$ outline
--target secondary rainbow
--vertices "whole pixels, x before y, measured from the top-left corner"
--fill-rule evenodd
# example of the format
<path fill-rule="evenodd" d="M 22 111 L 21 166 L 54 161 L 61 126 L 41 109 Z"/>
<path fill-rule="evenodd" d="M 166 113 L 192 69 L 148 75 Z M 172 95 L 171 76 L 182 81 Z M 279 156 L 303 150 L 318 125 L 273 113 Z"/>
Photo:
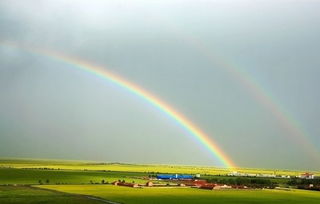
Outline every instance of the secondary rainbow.
<path fill-rule="evenodd" d="M 169 117 L 173 119 L 185 129 L 201 143 L 212 153 L 229 169 L 235 168 L 235 165 L 231 159 L 223 152 L 213 140 L 188 119 L 180 113 L 179 113 L 172 107 L 149 92 L 145 90 L 137 85 L 117 75 L 106 70 L 105 68 L 74 57 L 69 56 L 49 50 L 40 49 L 31 47 L 20 46 L 12 42 L 1 42 L 0 44 L 11 47 L 22 49 L 35 54 L 43 55 L 70 65 L 73 67 L 84 71 L 102 79 L 107 80 L 127 90 L 143 99 L 164 113 Z"/>
<path fill-rule="evenodd" d="M 192 46 L 191 48 L 198 50 L 201 54 L 207 58 L 212 66 L 223 69 L 227 72 L 249 91 L 252 96 L 261 104 L 268 109 L 283 128 L 289 134 L 283 134 L 283 136 L 287 137 L 289 141 L 293 141 L 303 149 L 305 153 L 306 153 L 317 161 L 319 161 L 320 157 L 320 153 L 316 146 L 311 142 L 309 137 L 307 133 L 302 126 L 295 117 L 287 111 L 285 109 L 281 104 L 271 93 L 264 89 L 258 81 L 246 71 L 240 68 L 240 66 L 235 64 L 229 59 L 224 58 L 212 49 L 208 48 L 206 43 L 202 42 L 202 40 L 191 33 L 183 31 L 177 24 L 173 24 L 172 21 L 159 21 L 162 25 L 166 25 L 171 32 L 176 35 L 185 42 Z"/>
<path fill-rule="evenodd" d="M 206 57 L 212 65 L 222 68 L 238 81 L 239 81 L 241 85 L 245 86 L 246 88 L 257 101 L 265 107 L 272 113 L 279 123 L 289 134 L 284 134 L 284 136 L 288 138 L 289 141 L 293 141 L 303 149 L 303 151 L 316 160 L 314 161 L 319 161 L 320 157 L 319 151 L 313 143 L 312 144 L 308 135 L 299 122 L 287 111 L 280 104 L 272 94 L 264 89 L 257 80 L 248 73 L 243 70 L 238 66 L 232 63 L 232 62 L 214 52 L 198 39 L 183 32 L 178 32 L 182 35 L 179 36 L 184 36 L 184 40 L 189 43 Z"/>

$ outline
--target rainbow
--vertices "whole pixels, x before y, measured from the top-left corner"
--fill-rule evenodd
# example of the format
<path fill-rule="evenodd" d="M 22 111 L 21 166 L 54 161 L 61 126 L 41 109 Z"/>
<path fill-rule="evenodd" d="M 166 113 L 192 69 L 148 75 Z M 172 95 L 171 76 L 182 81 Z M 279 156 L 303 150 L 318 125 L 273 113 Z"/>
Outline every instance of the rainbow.
<path fill-rule="evenodd" d="M 158 18 L 159 22 L 157 23 L 164 25 L 181 39 L 195 49 L 206 58 L 213 67 L 217 67 L 222 69 L 228 73 L 232 77 L 248 90 L 254 99 L 257 101 L 273 114 L 275 118 L 282 127 L 288 134 L 284 134 L 283 136 L 287 137 L 288 141 L 294 142 L 295 144 L 301 146 L 303 150 L 306 153 L 317 161 L 320 161 L 320 153 L 317 147 L 311 142 L 309 137 L 307 133 L 303 127 L 293 115 L 286 111 L 284 107 L 280 105 L 281 103 L 277 101 L 275 96 L 274 96 L 262 87 L 258 81 L 252 76 L 237 65 L 232 63 L 232 61 L 223 57 L 209 48 L 207 46 L 201 39 L 196 37 L 189 32 L 185 32 L 176 24 L 171 21 L 162 21 Z"/>
<path fill-rule="evenodd" d="M 20 46 L 15 43 L 11 42 L 0 42 L 0 44 L 6 46 L 20 49 L 36 54 L 42 55 L 68 64 L 77 69 L 84 71 L 104 80 L 107 80 L 121 87 L 139 97 L 147 102 L 174 120 L 179 124 L 210 151 L 214 155 L 224 164 L 227 169 L 232 169 L 236 166 L 231 159 L 223 152 L 213 140 L 188 119 L 180 113 L 179 113 L 172 107 L 149 92 L 145 90 L 137 85 L 115 74 L 108 71 L 103 67 L 90 63 L 78 58 L 72 57 L 65 55 L 52 51 L 30 47 Z"/>
<path fill-rule="evenodd" d="M 241 69 L 230 61 L 221 56 L 214 52 L 198 39 L 192 36 L 190 36 L 185 32 L 179 32 L 180 36 L 183 36 L 185 41 L 187 42 L 195 48 L 207 58 L 212 65 L 217 66 L 229 73 L 229 75 L 236 79 L 243 86 L 245 86 L 252 96 L 254 98 L 267 109 L 271 112 L 278 122 L 282 127 L 288 134 L 283 134 L 289 141 L 293 142 L 302 147 L 303 151 L 313 158 L 317 161 L 320 161 L 320 155 L 319 151 L 315 145 L 310 141 L 309 136 L 296 119 L 277 102 L 276 97 L 267 91 L 261 86 L 259 82 L 248 73 Z M 178 31 L 176 26 L 174 30 Z"/>

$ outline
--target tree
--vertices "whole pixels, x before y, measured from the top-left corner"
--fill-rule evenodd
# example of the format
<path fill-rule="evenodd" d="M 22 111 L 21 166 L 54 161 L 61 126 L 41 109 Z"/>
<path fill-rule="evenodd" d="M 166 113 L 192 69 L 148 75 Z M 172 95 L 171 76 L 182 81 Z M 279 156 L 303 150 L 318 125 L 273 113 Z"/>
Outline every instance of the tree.
<path fill-rule="evenodd" d="M 46 179 L 46 184 L 49 184 L 50 180 L 49 182 L 49 179 Z"/>

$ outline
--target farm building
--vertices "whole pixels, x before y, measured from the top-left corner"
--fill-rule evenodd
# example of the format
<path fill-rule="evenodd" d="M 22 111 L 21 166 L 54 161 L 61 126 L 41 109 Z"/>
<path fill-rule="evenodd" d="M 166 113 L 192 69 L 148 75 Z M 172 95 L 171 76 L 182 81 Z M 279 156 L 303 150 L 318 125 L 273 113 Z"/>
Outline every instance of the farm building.
<path fill-rule="evenodd" d="M 157 175 L 157 179 L 170 180 L 175 180 L 188 179 L 192 179 L 195 177 L 191 175 L 187 175 L 171 174 L 160 174 L 162 175 Z"/>
<path fill-rule="evenodd" d="M 139 187 L 139 185 L 134 183 L 128 183 L 116 181 L 112 183 L 113 185 L 120 186 L 132 187 L 135 188 Z"/>
<path fill-rule="evenodd" d="M 207 184 L 207 181 L 205 180 L 182 180 L 182 183 L 186 185 L 187 186 L 202 186 Z"/>
<path fill-rule="evenodd" d="M 305 179 L 314 179 L 314 174 L 306 172 L 306 173 L 300 175 L 300 178 Z"/>
<path fill-rule="evenodd" d="M 208 184 L 206 185 L 201 186 L 198 188 L 202 189 L 213 190 L 228 189 L 231 189 L 232 187 L 233 186 L 225 185 L 212 184 Z"/>

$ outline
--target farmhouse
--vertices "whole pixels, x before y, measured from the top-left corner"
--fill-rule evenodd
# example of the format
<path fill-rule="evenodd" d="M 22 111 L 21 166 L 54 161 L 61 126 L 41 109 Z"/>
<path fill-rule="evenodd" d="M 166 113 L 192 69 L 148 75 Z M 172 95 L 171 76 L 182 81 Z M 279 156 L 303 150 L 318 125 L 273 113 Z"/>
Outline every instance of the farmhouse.
<path fill-rule="evenodd" d="M 197 187 L 202 186 L 208 184 L 206 180 L 181 180 L 181 182 L 187 186 L 199 186 Z"/>
<path fill-rule="evenodd" d="M 119 181 L 115 181 L 111 183 L 113 184 L 111 185 L 113 185 L 117 186 L 120 182 Z"/>
<path fill-rule="evenodd" d="M 201 189 L 214 190 L 226 189 L 230 189 L 233 187 L 228 185 L 211 184 L 208 184 L 206 185 L 200 186 L 199 188 Z"/>
<path fill-rule="evenodd" d="M 139 187 L 139 185 L 134 183 L 128 183 L 116 181 L 112 183 L 113 185 L 120 186 L 132 187 L 135 188 Z"/>
<path fill-rule="evenodd" d="M 314 179 L 314 174 L 306 172 L 306 173 L 301 174 L 300 177 L 300 178 L 305 179 Z"/>

